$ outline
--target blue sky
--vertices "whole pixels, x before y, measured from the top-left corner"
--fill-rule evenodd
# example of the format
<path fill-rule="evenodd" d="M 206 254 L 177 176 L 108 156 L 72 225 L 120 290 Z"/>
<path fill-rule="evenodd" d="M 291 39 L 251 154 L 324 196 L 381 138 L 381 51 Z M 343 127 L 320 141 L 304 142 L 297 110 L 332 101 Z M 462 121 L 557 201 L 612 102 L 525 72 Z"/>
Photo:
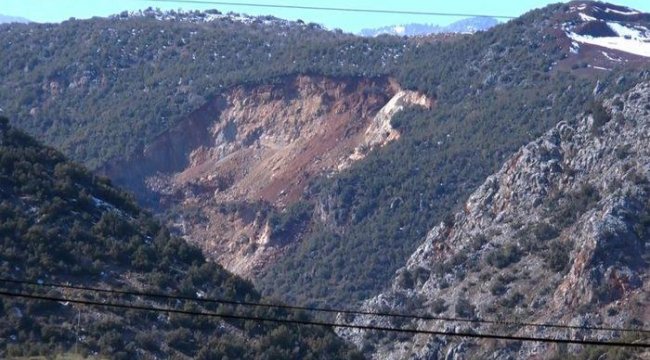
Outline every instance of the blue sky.
<path fill-rule="evenodd" d="M 461 19 L 452 17 L 402 15 L 384 14 L 350 13 L 309 10 L 297 10 L 199 4 L 167 3 L 144 0 L 0 0 L 0 14 L 23 17 L 38 22 L 58 22 L 72 17 L 81 18 L 89 18 L 93 16 L 105 16 L 127 10 L 143 9 L 149 6 L 164 9 L 202 10 L 215 8 L 224 12 L 232 11 L 254 15 L 269 15 L 292 20 L 301 19 L 307 22 L 316 22 L 332 29 L 339 28 L 349 32 L 357 32 L 361 29 L 397 24 L 412 23 L 429 23 L 443 25 Z M 230 0 L 230 2 L 251 2 L 255 3 L 329 7 L 382 9 L 408 11 L 436 12 L 471 13 L 518 16 L 526 11 L 559 1 L 536 0 L 462 0 L 453 1 L 431 0 L 394 0 L 390 1 L 372 0 L 249 0 Z M 613 2 L 650 13 L 650 0 L 622 0 Z"/>

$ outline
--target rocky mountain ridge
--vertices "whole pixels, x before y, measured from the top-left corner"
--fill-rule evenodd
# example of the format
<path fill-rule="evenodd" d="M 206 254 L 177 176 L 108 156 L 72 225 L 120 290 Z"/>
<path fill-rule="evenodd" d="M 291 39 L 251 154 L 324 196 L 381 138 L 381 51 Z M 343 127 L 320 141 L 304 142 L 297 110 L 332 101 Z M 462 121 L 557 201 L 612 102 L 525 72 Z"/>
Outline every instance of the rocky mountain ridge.
<path fill-rule="evenodd" d="M 520 149 L 466 201 L 464 209 L 431 230 L 422 244 L 398 272 L 390 290 L 365 302 L 365 310 L 428 314 L 468 318 L 566 324 L 599 327 L 647 328 L 650 318 L 650 181 L 650 152 L 646 146 L 650 135 L 650 83 L 645 81 L 626 93 L 606 100 L 603 108 L 595 106 L 591 114 L 561 122 L 537 140 Z M 478 342 L 448 337 L 414 336 L 399 338 L 340 331 L 341 335 L 356 344 L 374 359 L 495 357 L 499 359 L 520 358 L 542 358 L 579 353 L 586 350 L 575 345 L 566 349 L 535 343 L 518 343 L 500 344 L 488 341 Z M 423 329 L 462 330 L 544 336 L 548 335 L 608 339 L 621 337 L 621 333 L 517 327 L 411 321 L 401 325 Z M 374 324 L 385 321 L 361 316 L 350 320 L 355 323 Z"/>

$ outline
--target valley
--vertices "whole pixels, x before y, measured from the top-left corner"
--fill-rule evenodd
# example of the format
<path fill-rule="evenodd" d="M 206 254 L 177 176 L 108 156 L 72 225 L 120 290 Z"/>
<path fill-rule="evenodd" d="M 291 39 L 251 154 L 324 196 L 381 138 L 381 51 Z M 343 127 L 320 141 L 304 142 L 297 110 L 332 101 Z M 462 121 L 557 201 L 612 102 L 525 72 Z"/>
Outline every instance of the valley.
<path fill-rule="evenodd" d="M 243 309 L 243 315 L 306 321 L 326 321 L 360 327 L 384 326 L 401 330 L 647 342 L 650 232 L 648 219 L 650 110 L 650 15 L 624 6 L 590 1 L 575 1 L 545 6 L 481 31 L 414 36 L 357 36 L 299 20 L 208 11 L 164 11 L 150 8 L 106 17 L 50 23 L 0 24 L 0 79 L 0 136 L 0 237 L 4 244 L 0 259 L 3 276 L 130 290 L 142 290 L 252 302 L 457 318 L 460 322 L 384 318 L 373 315 L 295 312 L 280 308 Z M 197 329 L 191 317 L 159 316 L 106 309 L 84 311 L 84 339 L 69 334 L 81 306 L 0 298 L 0 316 L 8 321 L 0 329 L 0 357 L 63 353 L 79 345 L 85 355 L 106 355 L 112 358 L 363 358 L 376 359 L 431 358 L 648 358 L 648 351 L 364 330 L 217 319 L 201 320 Z M 187 311 L 240 311 L 237 306 L 198 303 L 174 304 Z M 134 295 L 127 300 L 139 306 L 171 306 Z M 569 329 L 524 326 L 520 323 L 566 324 Z M 83 295 L 55 290 L 57 297 Z M 619 331 L 589 331 L 600 326 Z"/>

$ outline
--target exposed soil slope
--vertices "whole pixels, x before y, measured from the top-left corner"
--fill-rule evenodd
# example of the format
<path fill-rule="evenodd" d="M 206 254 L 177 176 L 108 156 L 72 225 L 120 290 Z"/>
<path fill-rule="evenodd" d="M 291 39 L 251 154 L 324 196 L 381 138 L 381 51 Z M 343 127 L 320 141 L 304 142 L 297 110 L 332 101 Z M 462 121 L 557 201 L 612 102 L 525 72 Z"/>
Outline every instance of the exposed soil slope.
<path fill-rule="evenodd" d="M 239 86 L 216 98 L 149 145 L 135 161 L 115 164 L 104 169 L 106 174 L 133 189 L 140 189 L 164 208 L 173 207 L 178 211 L 177 224 L 181 232 L 230 270 L 247 275 L 280 253 L 286 244 L 300 236 L 296 234 L 273 238 L 267 223 L 269 210 L 280 211 L 300 200 L 311 179 L 347 168 L 355 161 L 362 159 L 371 150 L 399 138 L 399 134 L 390 124 L 392 117 L 408 106 L 433 107 L 433 100 L 414 91 L 403 90 L 394 82 L 386 78 L 366 79 L 351 78 L 337 79 L 313 76 L 288 77 L 277 84 L 258 86 Z"/>

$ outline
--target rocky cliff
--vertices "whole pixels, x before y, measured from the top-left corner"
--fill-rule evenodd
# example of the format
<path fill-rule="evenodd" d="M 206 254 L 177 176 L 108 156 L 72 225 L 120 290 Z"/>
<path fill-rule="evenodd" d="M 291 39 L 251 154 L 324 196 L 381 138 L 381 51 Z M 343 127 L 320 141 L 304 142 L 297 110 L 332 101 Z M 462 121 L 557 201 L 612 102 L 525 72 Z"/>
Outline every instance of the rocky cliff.
<path fill-rule="evenodd" d="M 641 328 L 650 321 L 650 200 L 650 151 L 647 147 L 650 130 L 650 83 L 641 83 L 627 93 L 594 105 L 591 113 L 561 122 L 537 140 L 521 148 L 465 202 L 464 208 L 431 230 L 404 267 L 398 271 L 389 290 L 365 302 L 366 310 L 393 311 L 465 318 L 565 324 L 593 327 Z M 546 358 L 595 350 L 571 346 L 564 348 L 538 343 L 501 343 L 493 341 L 479 342 L 460 338 L 423 336 L 392 337 L 369 333 L 342 331 L 341 335 L 356 344 L 374 359 L 500 358 Z M 563 337 L 608 339 L 624 337 L 636 339 L 643 335 L 608 331 L 563 330 L 544 328 L 427 321 L 411 321 L 400 325 L 420 329 Z M 396 325 L 388 320 L 363 316 L 345 320 L 357 323 L 382 323 Z"/>

